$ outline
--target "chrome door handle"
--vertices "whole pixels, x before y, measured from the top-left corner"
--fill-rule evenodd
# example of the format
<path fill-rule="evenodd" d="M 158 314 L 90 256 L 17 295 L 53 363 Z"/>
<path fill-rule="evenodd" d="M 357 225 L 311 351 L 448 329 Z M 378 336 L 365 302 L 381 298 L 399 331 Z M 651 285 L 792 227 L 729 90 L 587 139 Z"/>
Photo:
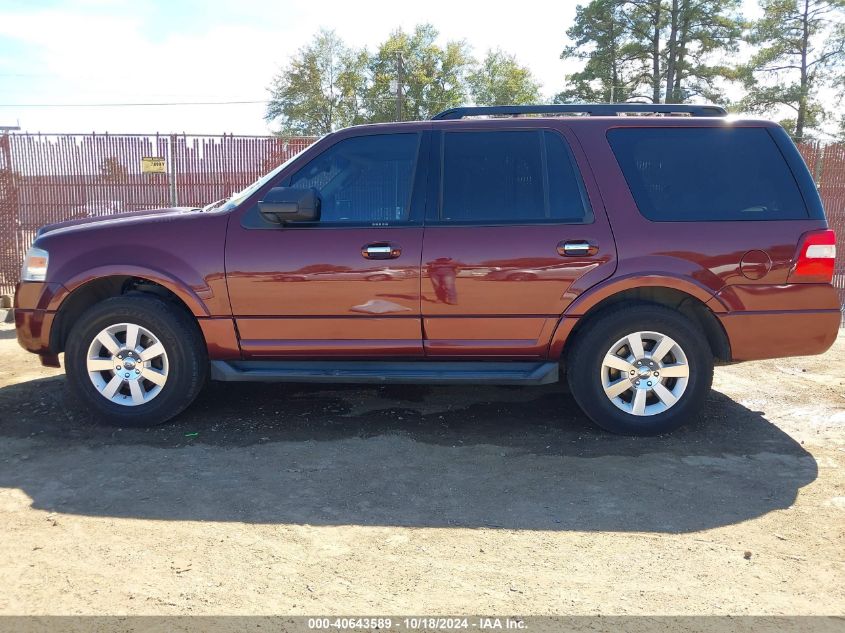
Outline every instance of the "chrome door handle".
<path fill-rule="evenodd" d="M 557 247 L 557 251 L 559 255 L 564 256 L 576 257 L 577 256 L 588 256 L 595 255 L 599 250 L 597 245 L 591 242 L 584 240 L 575 240 L 573 241 L 567 241 L 559 243 Z"/>
<path fill-rule="evenodd" d="M 401 254 L 401 249 L 399 246 L 385 242 L 380 243 L 374 243 L 365 245 L 362 249 L 362 256 L 367 259 L 393 259 L 398 258 Z"/>

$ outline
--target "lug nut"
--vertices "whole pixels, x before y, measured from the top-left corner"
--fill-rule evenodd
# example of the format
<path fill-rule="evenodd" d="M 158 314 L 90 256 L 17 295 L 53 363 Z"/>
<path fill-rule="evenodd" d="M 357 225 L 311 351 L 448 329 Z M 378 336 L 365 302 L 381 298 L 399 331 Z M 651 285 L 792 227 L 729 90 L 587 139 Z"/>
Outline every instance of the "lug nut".
<path fill-rule="evenodd" d="M 129 378 L 130 376 L 130 374 L 129 373 L 125 373 L 125 378 Z"/>
<path fill-rule="evenodd" d="M 136 374 L 140 374 L 140 370 L 138 369 L 136 369 L 135 372 Z"/>
<path fill-rule="evenodd" d="M 656 370 L 654 373 L 655 378 L 656 377 L 660 376 L 659 375 L 659 374 Z"/>
<path fill-rule="evenodd" d="M 122 368 L 119 364 L 116 368 L 118 371 L 122 369 Z"/>
<path fill-rule="evenodd" d="M 640 380 L 637 380 L 635 383 L 636 385 L 640 385 Z"/>
<path fill-rule="evenodd" d="M 647 386 L 652 386 L 652 382 L 650 381 L 648 381 L 647 384 Z"/>
<path fill-rule="evenodd" d="M 633 375 L 631 376 L 635 375 L 636 371 L 635 373 L 635 370 L 632 370 L 630 371 L 630 375 Z"/>

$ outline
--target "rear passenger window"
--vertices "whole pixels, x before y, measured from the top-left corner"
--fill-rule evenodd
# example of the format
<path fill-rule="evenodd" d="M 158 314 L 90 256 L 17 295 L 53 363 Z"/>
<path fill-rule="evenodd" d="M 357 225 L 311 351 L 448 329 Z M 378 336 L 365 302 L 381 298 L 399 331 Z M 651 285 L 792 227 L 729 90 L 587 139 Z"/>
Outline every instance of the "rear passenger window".
<path fill-rule="evenodd" d="M 722 221 L 807 219 L 808 213 L 794 177 L 779 149 L 765 128 L 619 128 L 608 131 L 608 139 L 640 212 L 652 221 Z"/>
<path fill-rule="evenodd" d="M 584 223 L 593 221 L 583 187 L 568 147 L 560 135 L 549 131 L 532 130 L 526 131 L 468 132 L 448 132 L 443 135 L 440 220 L 463 223 L 531 223 L 547 221 L 561 223 Z"/>

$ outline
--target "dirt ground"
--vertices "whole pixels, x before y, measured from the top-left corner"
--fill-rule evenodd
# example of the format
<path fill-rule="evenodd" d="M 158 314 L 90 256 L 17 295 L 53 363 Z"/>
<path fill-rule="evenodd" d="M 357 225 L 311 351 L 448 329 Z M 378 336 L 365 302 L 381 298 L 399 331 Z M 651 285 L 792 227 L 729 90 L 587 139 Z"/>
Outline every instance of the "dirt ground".
<path fill-rule="evenodd" d="M 643 439 L 614 437 L 592 427 L 561 387 L 525 388 L 212 384 L 175 423 L 149 431 L 97 426 L 67 398 L 62 371 L 45 369 L 17 346 L 11 326 L 3 325 L 0 336 L 0 614 L 674 614 L 845 614 L 845 335 L 825 356 L 752 363 L 719 369 L 705 413 L 671 436 Z"/>

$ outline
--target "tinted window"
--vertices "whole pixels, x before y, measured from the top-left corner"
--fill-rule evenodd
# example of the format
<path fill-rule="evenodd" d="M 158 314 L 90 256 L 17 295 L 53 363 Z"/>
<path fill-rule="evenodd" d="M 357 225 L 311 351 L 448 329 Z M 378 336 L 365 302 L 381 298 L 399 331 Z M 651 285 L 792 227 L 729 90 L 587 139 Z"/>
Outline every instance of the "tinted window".
<path fill-rule="evenodd" d="M 321 223 L 342 222 L 369 223 L 406 221 L 409 216 L 411 186 L 419 138 L 417 134 L 392 134 L 354 137 L 339 142 L 315 158 L 292 177 L 290 186 L 298 188 L 317 188 L 322 200 Z"/>
<path fill-rule="evenodd" d="M 578 223 L 592 221 L 592 216 L 587 210 L 583 188 L 568 148 L 562 138 L 556 133 L 532 130 L 527 131 L 473 132 L 450 132 L 443 135 L 441 220 L 457 222 L 526 222 L 549 221 Z"/>
<path fill-rule="evenodd" d="M 565 142 L 557 133 L 545 132 L 544 137 L 547 161 L 550 217 L 567 223 L 592 222 L 592 212 L 587 201 L 587 197 L 574 160 Z"/>
<path fill-rule="evenodd" d="M 608 131 L 608 138 L 639 210 L 648 219 L 658 221 L 703 221 L 803 219 L 808 217 L 804 202 L 792 173 L 774 141 L 765 128 L 627 128 Z"/>

